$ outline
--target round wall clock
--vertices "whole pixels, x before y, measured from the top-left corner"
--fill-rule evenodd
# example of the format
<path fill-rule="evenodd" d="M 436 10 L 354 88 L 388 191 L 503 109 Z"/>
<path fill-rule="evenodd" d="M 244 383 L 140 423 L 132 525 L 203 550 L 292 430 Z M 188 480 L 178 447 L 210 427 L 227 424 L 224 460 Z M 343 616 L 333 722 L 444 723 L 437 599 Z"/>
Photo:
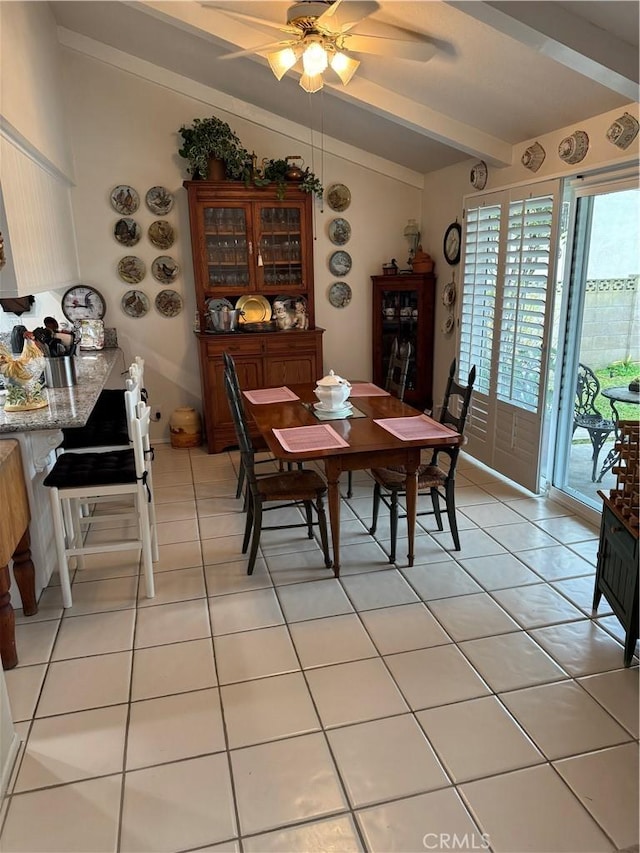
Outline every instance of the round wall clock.
<path fill-rule="evenodd" d="M 449 225 L 445 233 L 443 243 L 443 251 L 445 259 L 449 265 L 454 266 L 458 264 L 460 260 L 461 246 L 461 226 L 457 221 Z"/>
<path fill-rule="evenodd" d="M 65 317 L 71 322 L 86 319 L 94 320 L 103 319 L 106 309 L 104 298 L 95 288 L 85 285 L 76 285 L 67 290 L 62 298 L 61 308 Z"/>

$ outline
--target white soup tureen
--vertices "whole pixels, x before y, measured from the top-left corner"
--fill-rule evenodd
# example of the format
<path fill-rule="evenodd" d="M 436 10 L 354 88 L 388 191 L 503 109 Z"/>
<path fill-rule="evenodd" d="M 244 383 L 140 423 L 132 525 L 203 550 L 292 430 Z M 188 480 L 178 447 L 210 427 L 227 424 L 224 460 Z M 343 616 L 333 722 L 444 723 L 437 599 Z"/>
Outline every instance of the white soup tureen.
<path fill-rule="evenodd" d="M 338 411 L 344 408 L 351 391 L 351 386 L 348 381 L 335 374 L 331 369 L 328 375 L 318 380 L 314 392 L 323 408 L 329 411 Z"/>

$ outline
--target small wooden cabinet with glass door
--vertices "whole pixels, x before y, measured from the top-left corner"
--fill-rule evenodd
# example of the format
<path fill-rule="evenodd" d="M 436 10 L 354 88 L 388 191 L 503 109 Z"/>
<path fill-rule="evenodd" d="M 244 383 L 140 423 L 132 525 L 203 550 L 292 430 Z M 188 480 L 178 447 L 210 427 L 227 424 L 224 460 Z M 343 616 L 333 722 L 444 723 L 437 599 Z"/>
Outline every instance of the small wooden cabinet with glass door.
<path fill-rule="evenodd" d="M 435 278 L 432 273 L 373 276 L 372 333 L 373 383 L 384 388 L 393 341 L 397 338 L 400 352 L 409 344 L 412 349 L 409 365 L 404 399 L 408 404 L 420 409 L 431 408 L 433 404 L 432 393 L 435 300 Z"/>
<path fill-rule="evenodd" d="M 244 389 L 316 380 L 323 375 L 322 330 L 315 327 L 312 239 L 312 196 L 294 185 L 287 186 L 284 198 L 279 199 L 276 187 L 250 188 L 239 182 L 187 181 L 196 298 L 200 329 L 198 336 L 204 418 L 209 452 L 218 452 L 235 443 L 235 434 L 224 391 L 223 376 L 223 351 L 234 354 L 241 384 Z M 209 321 L 209 309 L 225 307 L 244 310 L 237 332 L 215 332 Z"/>

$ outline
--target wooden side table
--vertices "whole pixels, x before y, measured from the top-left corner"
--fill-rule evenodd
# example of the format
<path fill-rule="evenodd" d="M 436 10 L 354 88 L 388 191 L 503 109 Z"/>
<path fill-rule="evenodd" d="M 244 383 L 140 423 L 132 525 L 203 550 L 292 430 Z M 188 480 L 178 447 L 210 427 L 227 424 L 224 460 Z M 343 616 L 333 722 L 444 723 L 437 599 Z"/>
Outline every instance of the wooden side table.
<path fill-rule="evenodd" d="M 15 640 L 15 617 L 10 598 L 10 578 L 8 562 L 13 557 L 13 571 L 22 600 L 24 615 L 29 616 L 37 612 L 34 565 L 31 559 L 29 526 L 30 513 L 19 445 L 17 440 L 1 440 L 0 445 L 0 656 L 5 670 L 15 667 L 18 662 Z"/>

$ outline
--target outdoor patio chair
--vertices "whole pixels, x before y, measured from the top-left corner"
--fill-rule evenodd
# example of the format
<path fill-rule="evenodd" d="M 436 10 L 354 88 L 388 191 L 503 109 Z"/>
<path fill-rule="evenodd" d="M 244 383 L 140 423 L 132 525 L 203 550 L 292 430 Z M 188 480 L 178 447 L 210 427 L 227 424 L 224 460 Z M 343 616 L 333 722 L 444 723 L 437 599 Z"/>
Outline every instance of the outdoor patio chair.
<path fill-rule="evenodd" d="M 600 391 L 600 383 L 592 369 L 579 362 L 578 370 L 572 435 L 579 428 L 587 429 L 593 449 L 591 481 L 595 483 L 597 472 L 599 454 L 607 438 L 615 429 L 615 424 L 613 420 L 603 417 L 602 413 L 595 407 L 595 400 Z"/>

